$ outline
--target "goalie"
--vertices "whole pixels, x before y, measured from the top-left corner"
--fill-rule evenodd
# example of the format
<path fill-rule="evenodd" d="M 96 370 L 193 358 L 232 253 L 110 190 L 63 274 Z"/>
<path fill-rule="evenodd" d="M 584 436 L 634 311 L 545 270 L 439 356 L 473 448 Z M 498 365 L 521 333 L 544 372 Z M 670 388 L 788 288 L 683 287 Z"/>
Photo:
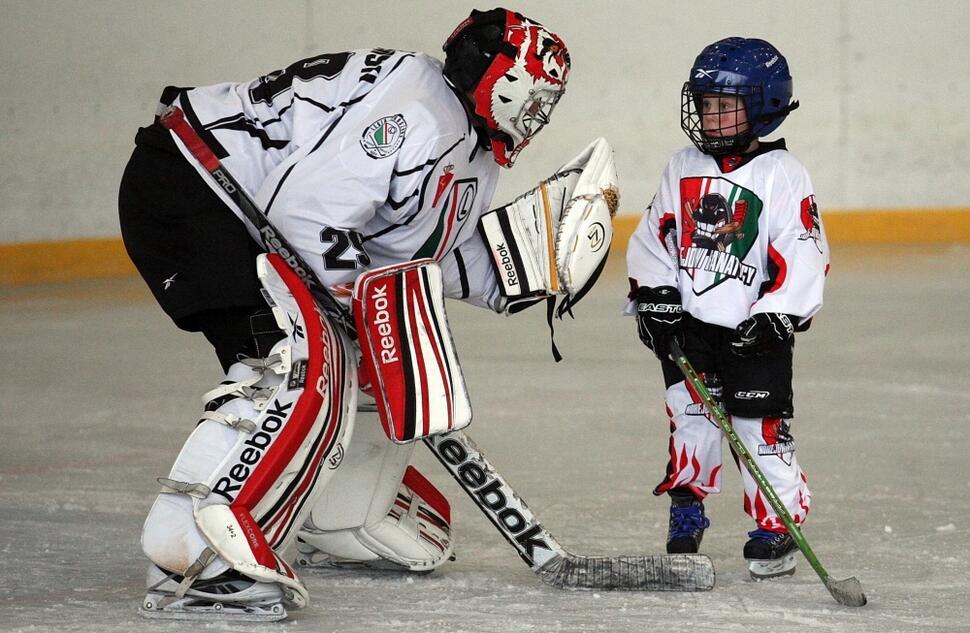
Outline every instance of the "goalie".
<path fill-rule="evenodd" d="M 261 237 L 183 144 L 157 121 L 140 130 L 121 184 L 119 203 L 122 233 L 128 253 L 164 311 L 184 330 L 202 333 L 214 348 L 226 378 L 204 396 L 204 412 L 167 476 L 143 527 L 142 546 L 150 561 L 144 614 L 156 617 L 210 617 L 267 620 L 285 618 L 285 608 L 305 606 L 308 594 L 291 563 L 294 549 L 301 565 L 432 570 L 452 556 L 449 503 L 426 477 L 409 465 L 415 440 L 467 425 L 472 415 L 442 306 L 445 296 L 504 313 L 548 297 L 563 297 L 568 308 L 594 281 L 609 248 L 616 189 L 611 150 L 601 139 L 536 189 L 505 208 L 486 215 L 501 166 L 508 168 L 547 121 L 563 93 L 571 62 L 560 37 L 518 13 L 499 9 L 469 15 L 446 40 L 444 64 L 426 55 L 380 48 L 314 56 L 246 83 L 225 83 L 199 88 L 165 88 L 160 107 L 175 106 L 335 296 L 354 309 L 359 339 L 356 343 L 317 308 L 306 287 L 279 255 L 261 255 Z M 370 411 L 358 414 L 359 391 L 374 395 Z"/>

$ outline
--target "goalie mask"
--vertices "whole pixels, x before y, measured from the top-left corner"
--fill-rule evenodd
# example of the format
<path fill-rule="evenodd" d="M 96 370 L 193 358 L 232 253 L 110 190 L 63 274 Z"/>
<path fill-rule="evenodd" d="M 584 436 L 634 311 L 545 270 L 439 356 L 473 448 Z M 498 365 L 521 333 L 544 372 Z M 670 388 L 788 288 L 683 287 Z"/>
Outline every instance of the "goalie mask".
<path fill-rule="evenodd" d="M 713 156 L 744 152 L 754 139 L 768 135 L 780 125 L 790 112 L 798 107 L 798 101 L 791 101 L 793 86 L 787 60 L 776 48 L 765 40 L 730 37 L 711 44 L 702 50 L 691 68 L 690 77 L 683 87 L 681 124 L 684 131 L 699 150 Z M 743 106 L 747 124 L 733 129 L 730 134 L 705 130 L 703 102 L 706 95 L 739 97 L 738 111 Z M 720 115 L 732 115 L 742 119 L 739 111 L 727 112 L 719 111 Z"/>
<path fill-rule="evenodd" d="M 484 12 L 473 10 L 470 16 L 457 27 L 443 47 L 446 54 L 444 74 L 458 89 L 471 98 L 473 111 L 483 121 L 496 162 L 503 167 L 511 167 L 520 152 L 548 121 L 555 106 L 563 93 L 570 67 L 569 54 L 561 38 L 538 23 L 506 9 L 494 9 Z"/>

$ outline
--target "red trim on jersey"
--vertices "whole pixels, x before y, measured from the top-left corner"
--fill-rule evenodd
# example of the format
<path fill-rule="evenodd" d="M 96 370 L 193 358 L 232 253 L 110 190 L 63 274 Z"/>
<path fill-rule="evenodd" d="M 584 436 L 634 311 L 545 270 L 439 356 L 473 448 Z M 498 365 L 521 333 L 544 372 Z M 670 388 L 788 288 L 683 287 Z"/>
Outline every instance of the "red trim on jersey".
<path fill-rule="evenodd" d="M 767 250 L 768 259 L 777 267 L 777 272 L 772 281 L 772 285 L 762 294 L 767 294 L 778 290 L 784 283 L 787 277 L 787 264 L 783 256 L 769 243 Z"/>

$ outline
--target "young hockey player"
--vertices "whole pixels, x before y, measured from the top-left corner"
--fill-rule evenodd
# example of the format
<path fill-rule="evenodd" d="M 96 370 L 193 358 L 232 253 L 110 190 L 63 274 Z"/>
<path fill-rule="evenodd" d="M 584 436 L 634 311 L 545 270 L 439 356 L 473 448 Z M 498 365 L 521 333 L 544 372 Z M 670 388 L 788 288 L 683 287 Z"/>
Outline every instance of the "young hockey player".
<path fill-rule="evenodd" d="M 375 419 L 359 420 L 350 443 L 358 388 L 355 345 L 316 310 L 307 289 L 280 257 L 255 260 L 270 237 L 244 226 L 241 212 L 178 138 L 157 121 L 140 130 L 119 191 L 120 222 L 127 251 L 162 308 L 181 329 L 205 334 L 226 373 L 224 382 L 205 395 L 205 413 L 179 455 L 144 525 L 141 544 L 150 561 L 145 614 L 160 617 L 233 617 L 278 620 L 285 605 L 301 607 L 308 600 L 305 587 L 282 555 L 299 537 L 300 558 L 308 563 L 430 571 L 452 555 L 447 500 L 409 464 L 414 445 L 391 443 Z M 489 248 L 475 227 L 488 209 L 501 167 L 508 167 L 545 124 L 564 90 L 571 62 L 564 41 L 538 23 L 509 10 L 471 13 L 446 40 L 444 64 L 425 54 L 379 48 L 315 56 L 248 82 L 164 90 L 159 112 L 176 105 L 186 122 L 241 184 L 327 288 L 346 303 L 356 278 L 375 268 L 431 257 L 441 269 L 440 283 L 410 287 L 404 314 L 417 304 L 424 327 L 448 341 L 443 315 L 435 312 L 433 292 L 501 312 L 510 310 L 509 294 L 502 291 Z M 407 350 L 390 346 L 394 314 L 383 296 L 376 298 L 386 362 L 397 362 Z M 420 363 L 442 385 L 452 374 L 440 356 Z M 428 265 L 415 267 L 429 279 Z M 340 486 L 333 473 L 342 464 Z"/>
<path fill-rule="evenodd" d="M 636 308 L 639 337 L 661 360 L 671 432 L 666 476 L 653 492 L 671 496 L 667 552 L 697 552 L 709 522 L 702 503 L 708 494 L 719 492 L 722 461 L 720 431 L 669 356 L 669 343 L 675 338 L 733 422 L 734 427 L 797 524 L 804 522 L 812 500 L 806 478 L 797 462 L 791 429 L 793 333 L 805 330 L 822 304 L 823 284 L 828 265 L 828 250 L 809 175 L 803 165 L 787 150 L 784 139 L 764 141 L 799 104 L 791 101 L 793 83 L 785 57 L 765 40 L 730 37 L 705 47 L 695 61 L 683 89 L 681 126 L 695 146 L 676 152 L 665 169 L 659 188 L 630 241 L 627 253 L 631 306 Z M 740 468 L 744 487 L 744 509 L 757 523 L 742 551 L 753 577 L 762 578 L 795 573 L 795 543 L 746 470 Z"/>

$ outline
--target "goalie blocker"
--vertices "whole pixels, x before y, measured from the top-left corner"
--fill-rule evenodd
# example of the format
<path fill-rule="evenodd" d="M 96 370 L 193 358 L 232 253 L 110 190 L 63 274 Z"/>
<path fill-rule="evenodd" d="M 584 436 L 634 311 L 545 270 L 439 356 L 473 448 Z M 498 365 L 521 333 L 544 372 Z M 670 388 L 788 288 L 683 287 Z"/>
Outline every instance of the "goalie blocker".
<path fill-rule="evenodd" d="M 493 265 L 507 309 L 518 301 L 566 294 L 573 305 L 591 287 L 605 263 L 613 235 L 612 221 L 617 209 L 619 195 L 612 148 L 604 138 L 597 138 L 578 156 L 561 167 L 550 177 L 509 204 L 483 215 L 479 222 L 479 230 L 491 253 Z"/>
<path fill-rule="evenodd" d="M 463 428 L 471 422 L 471 406 L 450 332 L 444 307 L 441 271 L 437 263 L 429 258 L 371 270 L 360 276 L 355 285 L 352 305 L 361 349 L 361 371 L 371 383 L 380 419 L 387 437 L 395 443 L 407 443 L 436 434 Z"/>

